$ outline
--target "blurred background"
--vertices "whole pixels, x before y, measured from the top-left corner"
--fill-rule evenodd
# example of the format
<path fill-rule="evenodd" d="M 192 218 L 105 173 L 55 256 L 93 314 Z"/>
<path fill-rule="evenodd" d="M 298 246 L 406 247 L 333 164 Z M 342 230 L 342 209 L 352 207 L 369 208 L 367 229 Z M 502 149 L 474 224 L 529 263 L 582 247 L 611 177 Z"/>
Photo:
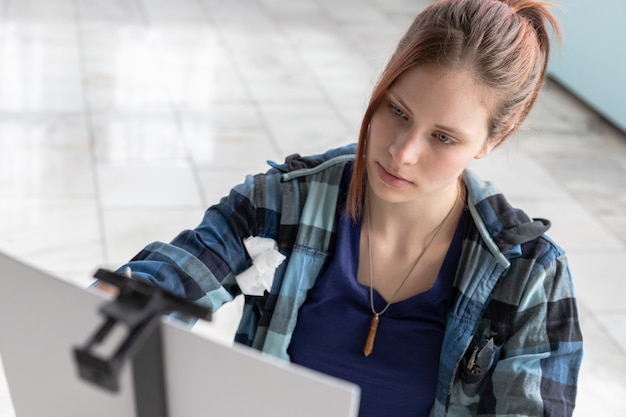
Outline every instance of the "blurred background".
<path fill-rule="evenodd" d="M 206 207 L 215 202 L 247 174 L 266 170 L 266 160 L 280 160 L 292 153 L 308 154 L 355 141 L 362 112 L 371 88 L 402 32 L 428 0 L 0 0 L 0 250 L 79 286 L 89 286 L 96 267 L 116 268 L 153 240 L 170 241 L 180 230 L 197 226 Z M 586 352 L 580 379 L 577 416 L 626 416 L 626 285 L 621 268 L 626 260 L 626 146 L 624 106 L 616 106 L 614 95 L 624 100 L 626 67 L 616 51 L 623 38 L 605 33 L 606 21 L 625 15 L 571 0 L 559 13 L 564 29 L 563 53 L 556 52 L 550 80 L 524 129 L 490 156 L 471 167 L 499 185 L 514 204 L 523 208 L 532 216 L 552 219 L 551 236 L 569 252 L 579 302 Z M 199 326 L 198 331 L 228 340 L 239 312 L 237 303 L 218 314 L 213 324 Z M 0 417 L 15 417 L 0 362 Z M 608 2 L 621 11 L 626 3 Z M 585 18 L 598 27 L 580 25 Z M 0 280 L 20 278 L 0 274 Z M 602 20 L 589 15 L 604 12 Z"/>

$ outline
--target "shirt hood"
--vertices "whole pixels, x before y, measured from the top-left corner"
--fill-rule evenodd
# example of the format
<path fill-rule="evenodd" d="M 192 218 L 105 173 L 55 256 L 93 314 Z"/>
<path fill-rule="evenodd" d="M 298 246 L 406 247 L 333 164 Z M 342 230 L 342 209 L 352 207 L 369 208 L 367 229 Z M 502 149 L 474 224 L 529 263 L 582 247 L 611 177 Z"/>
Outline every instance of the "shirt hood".
<path fill-rule="evenodd" d="M 476 224 L 484 238 L 492 241 L 501 253 L 506 254 L 511 251 L 515 251 L 522 244 L 533 240 L 541 236 L 549 229 L 551 224 L 548 220 L 539 218 L 531 218 L 523 211 L 512 206 L 506 199 L 500 190 L 491 182 L 483 180 L 471 170 L 465 170 L 464 179 L 468 192 L 468 203 Z"/>

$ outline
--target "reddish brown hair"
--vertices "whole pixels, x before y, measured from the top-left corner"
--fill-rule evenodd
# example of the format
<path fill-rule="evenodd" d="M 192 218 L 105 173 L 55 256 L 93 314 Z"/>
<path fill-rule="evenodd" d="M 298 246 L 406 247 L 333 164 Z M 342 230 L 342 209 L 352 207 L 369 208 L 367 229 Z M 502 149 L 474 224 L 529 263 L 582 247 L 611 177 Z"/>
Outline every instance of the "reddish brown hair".
<path fill-rule="evenodd" d="M 367 182 L 364 158 L 371 119 L 391 85 L 409 69 L 420 65 L 435 64 L 446 69 L 460 69 L 469 71 L 480 85 L 486 87 L 496 97 L 489 128 L 489 139 L 501 142 L 514 132 L 525 119 L 533 106 L 544 81 L 550 52 L 549 26 L 558 38 L 560 34 L 557 21 L 548 9 L 549 3 L 532 0 L 438 0 L 417 16 L 401 40 L 373 90 L 361 124 L 353 173 L 348 196 L 347 209 L 354 219 L 360 217 Z"/>

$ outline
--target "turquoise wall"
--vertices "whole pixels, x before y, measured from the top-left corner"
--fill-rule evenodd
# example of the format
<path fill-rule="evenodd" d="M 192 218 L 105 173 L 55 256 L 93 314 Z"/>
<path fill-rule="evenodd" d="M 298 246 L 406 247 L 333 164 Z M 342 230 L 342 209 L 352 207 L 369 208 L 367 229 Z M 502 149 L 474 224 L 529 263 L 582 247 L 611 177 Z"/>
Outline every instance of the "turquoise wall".
<path fill-rule="evenodd" d="M 555 47 L 549 72 L 551 76 L 617 126 L 626 132 L 626 0 L 556 0 L 560 7 L 554 11 L 561 23 L 563 34 L 563 46 L 560 52 Z"/>

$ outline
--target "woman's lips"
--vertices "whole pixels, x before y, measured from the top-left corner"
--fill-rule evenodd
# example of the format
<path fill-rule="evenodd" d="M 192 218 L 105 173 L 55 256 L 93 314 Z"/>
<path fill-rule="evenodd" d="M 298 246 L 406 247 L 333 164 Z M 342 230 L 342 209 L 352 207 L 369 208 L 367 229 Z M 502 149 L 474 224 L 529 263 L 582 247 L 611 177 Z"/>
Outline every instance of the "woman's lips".
<path fill-rule="evenodd" d="M 405 187 L 413 183 L 408 180 L 393 174 L 389 171 L 383 166 L 379 162 L 377 165 L 377 173 L 379 178 L 385 183 L 396 188 Z"/>

